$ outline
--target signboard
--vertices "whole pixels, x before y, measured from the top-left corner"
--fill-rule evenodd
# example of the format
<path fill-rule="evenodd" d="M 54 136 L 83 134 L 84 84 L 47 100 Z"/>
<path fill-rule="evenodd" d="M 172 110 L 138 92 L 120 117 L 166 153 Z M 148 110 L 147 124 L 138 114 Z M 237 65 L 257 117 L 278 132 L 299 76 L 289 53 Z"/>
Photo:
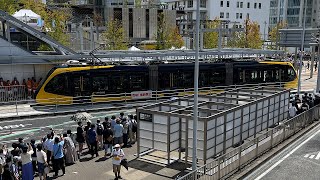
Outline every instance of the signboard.
<path fill-rule="evenodd" d="M 303 30 L 301 29 L 279 29 L 280 35 L 280 40 L 279 44 L 280 46 L 289 47 L 301 47 L 302 35 Z M 318 31 L 318 29 L 313 29 L 307 28 L 306 30 L 305 28 L 304 46 L 306 47 L 310 47 L 311 44 L 312 46 L 312 42 Z"/>
<path fill-rule="evenodd" d="M 136 99 L 145 99 L 152 98 L 152 91 L 133 91 L 135 92 L 131 92 L 131 98 L 135 100 Z"/>
<path fill-rule="evenodd" d="M 139 120 L 144 121 L 152 122 L 152 114 L 143 113 L 139 113 Z"/>

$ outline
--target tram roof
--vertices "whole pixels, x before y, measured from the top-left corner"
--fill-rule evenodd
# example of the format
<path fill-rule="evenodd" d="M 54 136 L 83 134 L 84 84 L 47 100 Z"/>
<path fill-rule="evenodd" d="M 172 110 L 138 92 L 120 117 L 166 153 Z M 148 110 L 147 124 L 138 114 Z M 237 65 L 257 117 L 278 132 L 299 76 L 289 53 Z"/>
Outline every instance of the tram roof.
<path fill-rule="evenodd" d="M 182 57 L 185 59 L 195 59 L 195 50 L 152 50 L 150 51 L 96 51 L 94 55 L 87 52 L 80 54 L 80 53 L 72 55 L 42 55 L 8 56 L 1 56 L 0 61 L 11 61 L 24 59 L 26 62 L 37 59 L 44 59 L 48 61 L 54 62 L 58 60 L 66 60 L 75 59 L 79 60 L 84 59 L 89 60 L 95 58 L 99 58 L 99 59 L 103 58 L 110 59 L 110 61 L 120 61 L 130 59 L 133 61 L 148 60 L 154 59 L 161 60 L 169 60 Z M 238 57 L 265 55 L 273 56 L 274 55 L 283 55 L 285 51 L 273 50 L 249 49 L 238 49 L 240 48 L 232 49 L 226 48 L 219 51 L 218 49 L 206 49 L 199 52 L 199 58 L 217 58 L 217 56 Z"/>

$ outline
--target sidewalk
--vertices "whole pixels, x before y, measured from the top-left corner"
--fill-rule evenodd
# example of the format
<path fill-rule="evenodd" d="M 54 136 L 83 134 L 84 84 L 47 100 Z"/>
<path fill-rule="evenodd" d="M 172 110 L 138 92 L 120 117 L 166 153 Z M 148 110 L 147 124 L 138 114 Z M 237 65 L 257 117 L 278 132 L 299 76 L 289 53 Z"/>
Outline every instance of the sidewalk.
<path fill-rule="evenodd" d="M 149 161 L 148 162 L 141 159 L 137 159 L 134 155 L 137 151 L 137 147 L 135 143 L 132 148 L 123 148 L 124 152 L 129 163 L 129 168 L 128 172 L 124 167 L 121 167 L 121 175 L 123 179 L 132 180 L 149 179 L 153 180 L 157 180 L 174 179 L 184 168 L 184 164 L 179 163 L 175 163 L 167 167 L 164 165 L 154 164 Z M 82 156 L 80 162 L 78 161 L 76 164 L 66 167 L 66 176 L 59 176 L 58 179 L 65 180 L 75 179 L 80 180 L 112 180 L 115 178 L 112 169 L 112 159 L 105 160 L 104 155 L 104 151 L 99 151 L 99 157 L 91 159 L 91 155 Z M 49 173 L 49 177 L 53 177 L 53 173 Z M 59 175 L 63 174 L 60 170 Z"/>

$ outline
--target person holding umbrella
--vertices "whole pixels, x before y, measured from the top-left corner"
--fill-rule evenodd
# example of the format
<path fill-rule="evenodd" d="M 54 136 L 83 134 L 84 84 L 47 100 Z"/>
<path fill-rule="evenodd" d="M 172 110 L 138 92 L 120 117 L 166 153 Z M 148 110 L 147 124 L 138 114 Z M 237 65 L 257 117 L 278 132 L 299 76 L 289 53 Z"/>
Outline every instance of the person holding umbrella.
<path fill-rule="evenodd" d="M 124 159 L 125 155 L 122 149 L 121 149 L 119 144 L 117 144 L 114 146 L 115 148 L 112 152 L 111 157 L 113 157 L 112 164 L 113 162 L 113 171 L 115 175 L 115 180 L 122 179 L 121 175 L 120 177 L 121 163 L 122 159 Z"/>

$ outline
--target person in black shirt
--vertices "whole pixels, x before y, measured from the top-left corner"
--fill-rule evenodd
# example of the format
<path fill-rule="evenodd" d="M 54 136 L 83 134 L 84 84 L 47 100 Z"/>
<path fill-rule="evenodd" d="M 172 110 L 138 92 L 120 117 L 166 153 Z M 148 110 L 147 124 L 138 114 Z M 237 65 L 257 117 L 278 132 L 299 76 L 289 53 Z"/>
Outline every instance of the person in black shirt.
<path fill-rule="evenodd" d="M 82 122 L 78 122 L 77 133 L 76 141 L 78 142 L 79 146 L 79 152 L 77 152 L 81 155 L 82 154 L 83 146 L 83 145 L 85 141 L 84 130 L 82 126 Z"/>
<path fill-rule="evenodd" d="M 19 138 L 18 141 L 19 143 L 18 147 L 22 150 L 26 145 L 26 143 L 24 143 L 24 139 L 23 138 Z"/>
<path fill-rule="evenodd" d="M 110 124 L 106 126 L 103 132 L 103 140 L 105 152 L 105 159 L 108 156 L 110 156 L 112 151 L 113 139 L 113 132 L 111 128 Z"/>
<path fill-rule="evenodd" d="M 33 168 L 34 173 L 34 175 L 37 170 L 36 168 L 37 166 L 37 160 L 36 149 L 35 140 L 33 139 L 29 142 L 31 142 L 31 146 L 32 148 L 34 153 L 31 155 Z"/>
<path fill-rule="evenodd" d="M 89 130 L 91 126 L 91 122 L 89 121 L 88 120 L 87 124 L 84 129 L 85 133 L 85 139 L 88 149 L 90 149 L 90 145 L 88 137 L 88 130 Z"/>

